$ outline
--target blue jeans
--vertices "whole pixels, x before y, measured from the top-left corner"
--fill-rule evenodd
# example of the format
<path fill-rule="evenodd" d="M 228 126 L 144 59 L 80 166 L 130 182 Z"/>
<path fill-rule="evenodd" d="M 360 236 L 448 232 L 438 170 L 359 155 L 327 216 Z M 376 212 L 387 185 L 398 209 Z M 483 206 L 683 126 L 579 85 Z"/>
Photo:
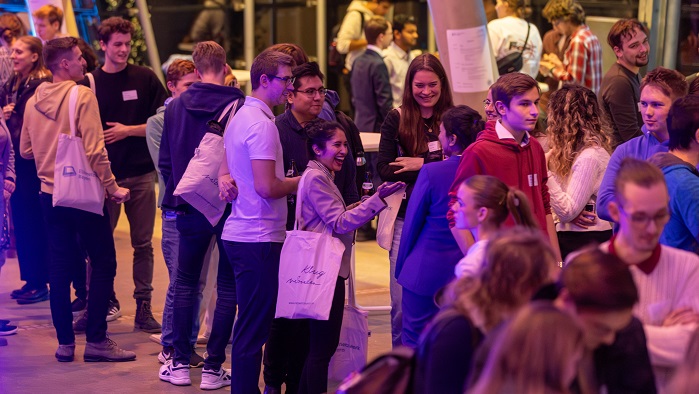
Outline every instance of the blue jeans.
<path fill-rule="evenodd" d="M 106 338 L 107 325 L 106 320 L 109 299 L 113 292 L 116 269 L 116 255 L 113 236 L 106 207 L 103 212 L 104 216 L 72 208 L 52 207 L 52 194 L 40 193 L 40 201 L 49 239 L 49 281 L 51 288 L 50 305 L 53 323 L 56 330 L 59 344 L 65 345 L 75 343 L 75 336 L 73 331 L 70 295 L 70 286 L 75 262 L 74 257 L 79 249 L 78 236 L 87 250 L 92 265 L 89 290 L 88 317 L 86 333 L 87 342 L 100 342 Z"/>
<path fill-rule="evenodd" d="M 231 392 L 237 394 L 259 393 L 258 385 L 262 356 L 262 347 L 268 338 L 275 313 L 278 284 L 278 276 L 281 250 L 284 243 L 269 242 L 247 243 L 224 241 L 224 246 L 235 276 L 235 284 L 237 289 L 239 313 L 233 334 L 231 357 L 232 371 L 232 379 Z M 221 298 L 217 302 L 216 313 L 218 317 Z M 214 361 L 222 363 L 224 358 L 219 357 Z M 209 350 L 208 364 L 213 355 Z M 222 283 L 219 276 L 219 290 Z"/>
<path fill-rule="evenodd" d="M 403 345 L 401 336 L 402 330 L 402 287 L 398 282 L 395 276 L 396 264 L 404 221 L 403 218 L 398 217 L 395 222 L 391 250 L 389 251 L 390 273 L 390 279 L 389 283 L 390 287 L 391 309 L 391 322 L 392 344 L 393 348 Z"/>
<path fill-rule="evenodd" d="M 212 226 L 202 214 L 191 208 L 186 213 L 177 215 L 176 222 L 176 228 L 180 235 L 179 256 L 176 277 L 174 281 L 173 303 L 173 333 L 174 361 L 179 364 L 189 364 L 192 348 L 191 338 L 193 331 L 193 323 L 195 307 L 199 305 L 199 299 L 200 289 L 199 282 L 212 238 L 215 236 L 220 251 L 224 248 L 220 236 L 226 219 L 230 212 L 230 206 L 228 206 L 217 226 Z M 217 303 L 211 335 L 207 347 L 209 356 L 222 354 L 225 360 L 225 348 L 231 332 L 236 310 L 236 289 L 229 263 L 224 253 L 219 253 L 218 277 L 217 282 Z"/>
<path fill-rule="evenodd" d="M 173 346 L 173 316 L 174 288 L 178 267 L 178 254 L 180 242 L 179 235 L 176 225 L 176 213 L 173 211 L 163 211 L 162 218 L 162 238 L 161 247 L 170 280 L 166 295 L 162 321 L 161 345 L 169 347 Z M 199 310 L 203 296 L 203 290 L 206 283 L 206 278 L 209 267 L 212 262 L 207 252 L 207 257 L 205 257 L 199 280 L 198 294 L 193 307 L 192 332 L 190 338 L 191 346 L 195 345 L 200 328 Z"/>

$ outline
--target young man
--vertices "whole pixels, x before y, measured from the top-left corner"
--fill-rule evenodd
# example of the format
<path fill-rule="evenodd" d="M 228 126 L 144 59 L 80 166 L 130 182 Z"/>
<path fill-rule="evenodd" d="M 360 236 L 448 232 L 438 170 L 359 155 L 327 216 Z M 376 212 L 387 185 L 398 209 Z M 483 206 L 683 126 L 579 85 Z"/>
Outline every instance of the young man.
<path fill-rule="evenodd" d="M 64 37 L 65 35 L 61 33 L 61 29 L 64 15 L 63 10 L 51 4 L 46 4 L 37 9 L 32 15 L 35 31 L 44 44 L 53 39 L 56 38 Z"/>
<path fill-rule="evenodd" d="M 132 193 L 131 199 L 124 207 L 130 226 L 131 243 L 134 250 L 133 266 L 134 294 L 137 304 L 135 327 L 147 332 L 160 332 L 161 326 L 154 318 L 151 311 L 151 300 L 154 258 L 152 244 L 156 207 L 155 184 L 156 174 L 145 139 L 145 125 L 148 118 L 155 114 L 166 98 L 166 93 L 161 83 L 152 71 L 146 67 L 128 64 L 131 48 L 131 41 L 134 29 L 130 22 L 118 17 L 112 17 L 103 21 L 98 28 L 101 49 L 105 55 L 104 65 L 93 72 L 95 94 L 98 100 L 100 116 L 103 123 L 105 142 L 114 173 L 119 183 L 130 189 Z M 121 209 L 117 204 L 107 203 L 112 228 L 116 228 Z M 110 319 L 120 316 L 120 303 L 113 297 L 110 304 Z"/>
<path fill-rule="evenodd" d="M 135 353 L 119 349 L 114 342 L 108 338 L 106 318 L 109 299 L 113 292 L 116 269 L 116 255 L 113 237 L 105 206 L 104 216 L 72 208 L 53 206 L 54 173 L 59 133 L 70 130 L 69 97 L 76 81 L 82 80 L 85 62 L 74 38 L 60 38 L 48 42 L 44 49 L 45 63 L 53 75 L 53 82 L 43 84 L 37 88 L 37 93 L 27 103 L 20 142 L 20 154 L 27 159 L 34 159 L 41 182 L 40 200 L 49 238 L 49 281 L 52 293 L 50 302 L 52 319 L 57 335 L 59 346 L 55 356 L 60 361 L 74 361 L 75 335 L 73 331 L 70 298 L 70 286 L 75 255 L 81 253 L 78 238 L 87 250 L 92 265 L 86 336 L 85 361 L 130 361 L 136 358 Z M 118 186 L 112 173 L 105 148 L 96 100 L 93 93 L 85 87 L 79 87 L 76 106 L 76 134 L 81 136 L 88 162 L 114 203 L 119 204 L 129 200 L 129 190 Z"/>
<path fill-rule="evenodd" d="M 283 148 L 284 168 L 288 172 L 292 159 L 301 175 L 308 165 L 307 138 L 303 129 L 306 123 L 319 117 L 325 98 L 326 90 L 323 86 L 324 76 L 315 62 L 310 62 L 293 68 L 294 89 L 287 97 L 289 105 L 284 113 L 276 117 L 275 121 Z M 274 320 L 265 348 L 264 359 L 264 377 L 267 394 L 281 393 L 282 382 L 286 384 L 286 390 L 291 393 L 297 393 L 305 359 L 299 355 L 308 354 L 308 343 L 309 329 L 307 320 L 293 320 L 280 318 Z M 335 173 L 334 180 L 347 206 L 360 200 L 355 182 L 356 164 L 349 150 L 341 170 Z M 288 211 L 286 225 L 286 230 L 292 230 L 294 226 L 296 205 L 295 200 L 287 200 Z M 319 386 L 323 386 L 322 377 L 318 377 Z"/>
<path fill-rule="evenodd" d="M 544 75 L 552 75 L 558 80 L 567 83 L 577 83 L 599 93 L 602 76 L 602 50 L 598 39 L 585 24 L 585 13 L 581 5 L 576 2 L 568 0 L 549 0 L 542 12 L 545 18 L 552 24 L 554 29 L 563 35 L 571 38 L 569 46 L 566 50 L 562 61 L 553 53 L 545 55 L 540 63 L 540 72 Z"/>
<path fill-rule="evenodd" d="M 532 138 L 529 133 L 536 127 L 539 112 L 538 107 L 540 95 L 538 83 L 528 75 L 523 73 L 504 74 L 490 88 L 495 108 L 501 119 L 495 122 L 487 122 L 486 128 L 472 144 L 464 151 L 453 183 L 450 189 L 450 208 L 456 200 L 456 192 L 463 181 L 476 174 L 496 176 L 509 186 L 519 188 L 527 195 L 534 215 L 542 231 L 546 232 L 553 247 L 560 259 L 558 242 L 551 212 L 549 191 L 546 184 L 548 179 L 546 163 L 543 149 L 536 139 Z M 453 217 L 448 216 L 453 228 Z"/>
<path fill-rule="evenodd" d="M 670 217 L 667 188 L 662 172 L 651 163 L 628 157 L 621 164 L 615 180 L 615 200 L 609 203 L 609 212 L 614 221 L 619 224 L 619 231 L 607 242 L 600 245 L 602 251 L 618 256 L 630 269 L 639 292 L 639 302 L 632 311 L 643 323 L 647 338 L 648 349 L 658 385 L 661 391 L 675 367 L 682 361 L 691 335 L 699 322 L 699 255 L 659 244 L 659 238 Z"/>
<path fill-rule="evenodd" d="M 607 40 L 610 47 L 614 50 L 617 60 L 609 69 L 602 80 L 601 89 L 599 96 L 600 107 L 604 109 L 612 123 L 613 131 L 612 142 L 614 147 L 631 139 L 642 135 L 641 130 L 643 123 L 640 113 L 636 105 L 640 97 L 640 89 L 641 79 L 639 75 L 640 68 L 647 65 L 650 48 L 647 28 L 636 19 L 621 19 L 614 24 L 609 32 Z"/>
<path fill-rule="evenodd" d="M 176 385 L 191 385 L 189 373 L 192 352 L 193 320 L 198 317 L 198 307 L 199 281 L 212 238 L 215 237 L 220 251 L 224 251 L 221 236 L 229 211 L 228 207 L 219 221 L 215 226 L 202 214 L 180 197 L 173 194 L 197 148 L 208 129 L 207 122 L 221 118 L 224 125 L 231 115 L 232 108 L 225 112 L 228 106 L 236 100 L 241 104 L 244 94 L 239 89 L 223 85 L 227 71 L 225 50 L 213 40 L 197 43 L 193 52 L 193 59 L 200 82 L 195 83 L 170 103 L 165 114 L 159 161 L 159 167 L 165 183 L 165 192 L 162 207 L 176 212 L 176 229 L 179 235 L 179 244 L 173 290 L 172 345 L 174 349 L 172 360 L 160 368 L 159 378 Z M 208 356 L 203 365 L 201 389 L 217 389 L 231 384 L 230 372 L 220 366 L 225 359 L 225 348 L 229 340 L 236 309 L 236 288 L 231 267 L 225 254 L 219 252 L 217 291 L 217 302 L 211 334 L 207 347 Z"/>
<path fill-rule="evenodd" d="M 149 118 L 146 125 L 146 139 L 151 157 L 156 167 L 160 185 L 158 197 L 158 205 L 162 210 L 162 239 L 161 246 L 170 281 L 167 291 L 163 313 L 162 328 L 162 335 L 152 334 L 151 339 L 155 336 L 164 349 L 158 356 L 158 360 L 164 363 L 171 359 L 174 351 L 173 344 L 173 328 L 172 323 L 174 292 L 174 287 L 178 264 L 179 234 L 176 228 L 177 211 L 162 206 L 165 190 L 165 183 L 157 166 L 161 144 L 166 106 L 173 100 L 177 98 L 193 84 L 200 81 L 200 77 L 195 71 L 195 64 L 190 60 L 177 59 L 168 67 L 166 75 L 166 85 L 172 96 L 165 101 L 165 105 L 157 110 L 157 113 Z M 193 348 L 198 336 L 200 325 L 198 308 L 194 307 L 192 334 L 190 340 Z M 190 359 L 190 367 L 203 367 L 204 359 L 193 350 Z M 208 298 L 201 295 L 206 282 L 206 273 L 209 269 L 203 269 L 200 279 L 198 296 L 207 304 Z"/>
<path fill-rule="evenodd" d="M 388 12 L 391 6 L 391 1 L 387 0 L 354 0 L 349 5 L 337 35 L 337 49 L 339 53 L 346 54 L 345 67 L 348 72 L 352 70 L 354 61 L 363 53 L 367 46 L 371 42 L 366 39 L 362 27 L 368 20 L 375 16 L 385 16 Z"/>
<path fill-rule="evenodd" d="M 699 161 L 699 97 L 693 96 L 686 96 L 675 101 L 672 105 L 667 119 L 669 139 L 669 153 L 657 153 L 648 160 L 655 164 L 663 171 L 668 188 L 670 199 L 670 219 L 663 232 L 660 241 L 663 245 L 667 245 L 699 254 L 699 172 L 697 168 Z"/>
<path fill-rule="evenodd" d="M 271 324 L 275 313 L 280 255 L 284 239 L 287 213 L 286 196 L 295 193 L 300 177 L 285 178 L 282 148 L 271 108 L 287 101 L 287 96 L 293 89 L 294 79 L 291 70 L 295 63 L 289 55 L 267 50 L 258 55 L 251 66 L 251 78 L 252 94 L 245 99 L 245 104 L 228 127 L 224 137 L 228 166 L 231 176 L 239 186 L 239 196 L 232 204 L 232 210 L 223 230 L 224 247 L 234 273 L 238 307 L 238 319 L 235 324 L 231 354 L 233 368 L 231 391 L 237 394 L 257 393 L 263 346 L 269 335 Z M 220 364 L 224 361 L 222 357 L 216 360 Z M 207 366 L 212 356 L 210 351 Z"/>
<path fill-rule="evenodd" d="M 402 103 L 405 80 L 408 68 L 413 58 L 410 51 L 417 46 L 418 33 L 414 17 L 403 14 L 399 14 L 394 17 L 393 22 L 393 40 L 383 52 L 384 58 L 389 74 L 394 108 L 399 107 Z"/>
<path fill-rule="evenodd" d="M 599 189 L 597 200 L 597 214 L 599 218 L 609 221 L 613 220 L 608 210 L 608 203 L 614 199 L 614 184 L 619 167 L 624 158 L 631 157 L 646 160 L 656 153 L 668 151 L 668 134 L 666 120 L 673 101 L 687 94 L 688 86 L 684 76 L 680 73 L 674 70 L 658 67 L 644 77 L 641 86 L 641 94 L 638 109 L 641 113 L 644 124 L 642 128 L 643 135 L 618 146 L 612 154 Z M 585 216 L 581 215 L 576 220 L 576 224 L 583 225 L 592 224 Z"/>
<path fill-rule="evenodd" d="M 356 59 L 351 75 L 352 95 L 355 111 L 354 121 L 360 132 L 378 132 L 388 113 L 393 107 L 390 79 L 387 67 L 383 60 L 382 51 L 387 48 L 392 39 L 392 31 L 390 23 L 382 17 L 373 17 L 366 22 L 365 33 L 368 43 L 366 51 Z"/>
<path fill-rule="evenodd" d="M 629 269 L 619 258 L 595 249 L 580 252 L 569 259 L 560 276 L 558 296 L 555 302 L 558 307 L 569 312 L 577 318 L 583 328 L 585 348 L 582 362 L 595 368 L 583 368 L 588 374 L 579 374 L 574 392 L 579 392 L 585 381 L 596 384 L 596 390 L 614 393 L 626 392 L 656 394 L 653 370 L 650 363 L 642 322 L 632 316 L 632 310 L 639 300 L 638 292 Z"/>

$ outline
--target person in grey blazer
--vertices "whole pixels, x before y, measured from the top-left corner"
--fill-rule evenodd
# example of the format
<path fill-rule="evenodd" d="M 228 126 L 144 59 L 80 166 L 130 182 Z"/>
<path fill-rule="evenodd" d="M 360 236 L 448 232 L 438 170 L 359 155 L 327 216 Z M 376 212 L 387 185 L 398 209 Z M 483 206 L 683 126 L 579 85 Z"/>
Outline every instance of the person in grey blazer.
<path fill-rule="evenodd" d="M 327 381 L 329 362 L 339 343 L 345 295 L 345 287 L 344 282 L 350 273 L 350 261 L 355 230 L 369 221 L 387 206 L 384 199 L 399 190 L 405 185 L 401 182 L 381 184 L 374 195 L 349 206 L 345 205 L 342 195 L 333 181 L 334 173 L 342 168 L 342 164 L 348 152 L 347 138 L 338 123 L 318 119 L 310 122 L 305 128 L 308 138 L 308 154 L 311 159 L 303 176 L 303 183 L 297 193 L 297 204 L 300 204 L 300 211 L 297 217 L 298 229 L 322 233 L 327 226 L 331 226 L 333 236 L 341 240 L 345 246 L 328 321 L 309 320 L 310 332 L 310 349 L 302 372 L 299 392 L 312 394 L 328 392 Z"/>

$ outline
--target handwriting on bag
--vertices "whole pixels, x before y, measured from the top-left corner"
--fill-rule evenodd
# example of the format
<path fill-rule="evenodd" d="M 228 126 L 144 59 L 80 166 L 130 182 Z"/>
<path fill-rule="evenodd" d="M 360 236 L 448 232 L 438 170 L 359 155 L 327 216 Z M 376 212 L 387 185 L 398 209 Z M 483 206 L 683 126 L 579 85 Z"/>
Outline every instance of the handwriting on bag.
<path fill-rule="evenodd" d="M 322 283 L 317 283 L 313 280 L 319 280 L 324 276 L 326 272 L 321 270 L 317 270 L 311 265 L 306 265 L 301 271 L 301 275 L 299 275 L 295 278 L 289 278 L 285 283 L 294 284 L 298 284 L 313 285 L 320 286 Z M 307 278 L 302 278 L 302 275 L 306 277 Z M 310 276 L 310 278 L 307 277 Z"/>

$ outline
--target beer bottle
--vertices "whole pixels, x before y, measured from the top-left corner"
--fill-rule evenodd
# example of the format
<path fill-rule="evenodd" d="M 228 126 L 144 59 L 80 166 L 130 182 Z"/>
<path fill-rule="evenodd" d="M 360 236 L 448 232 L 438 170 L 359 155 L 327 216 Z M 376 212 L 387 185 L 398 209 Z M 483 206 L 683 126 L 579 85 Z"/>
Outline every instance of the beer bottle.
<path fill-rule="evenodd" d="M 296 165 L 295 160 L 292 159 L 290 162 L 290 165 L 286 173 L 286 177 L 289 178 L 300 176 Z M 290 194 L 287 196 L 288 204 L 294 207 L 296 202 L 295 199 L 296 196 L 293 194 Z"/>
<path fill-rule="evenodd" d="M 372 196 L 375 192 L 374 186 L 371 180 L 371 172 L 367 171 L 365 175 L 365 179 L 362 185 L 361 197 L 368 196 Z"/>

